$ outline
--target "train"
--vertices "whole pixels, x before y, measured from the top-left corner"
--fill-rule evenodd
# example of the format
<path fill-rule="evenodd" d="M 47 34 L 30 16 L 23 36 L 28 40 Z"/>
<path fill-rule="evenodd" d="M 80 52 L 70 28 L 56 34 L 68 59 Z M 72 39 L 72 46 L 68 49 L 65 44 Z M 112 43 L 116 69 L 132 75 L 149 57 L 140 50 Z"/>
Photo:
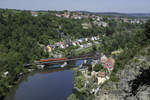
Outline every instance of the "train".
<path fill-rule="evenodd" d="M 47 59 L 40 59 L 40 62 L 44 62 L 55 61 L 66 60 L 66 58 L 49 58 Z"/>

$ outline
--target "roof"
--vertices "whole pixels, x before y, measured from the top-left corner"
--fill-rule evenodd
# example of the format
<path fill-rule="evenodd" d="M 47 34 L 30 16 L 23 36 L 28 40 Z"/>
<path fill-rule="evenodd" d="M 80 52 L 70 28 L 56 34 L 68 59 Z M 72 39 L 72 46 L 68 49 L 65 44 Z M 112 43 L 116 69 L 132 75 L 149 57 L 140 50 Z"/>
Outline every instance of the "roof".
<path fill-rule="evenodd" d="M 100 77 L 105 77 L 106 75 L 106 73 L 104 72 L 99 72 L 98 75 Z"/>
<path fill-rule="evenodd" d="M 111 69 L 114 68 L 114 67 L 115 60 L 114 59 L 110 57 L 109 60 L 108 58 L 104 65 L 104 69 L 105 68 Z"/>
<path fill-rule="evenodd" d="M 108 58 L 104 55 L 101 57 L 101 62 L 104 63 L 106 62 Z"/>

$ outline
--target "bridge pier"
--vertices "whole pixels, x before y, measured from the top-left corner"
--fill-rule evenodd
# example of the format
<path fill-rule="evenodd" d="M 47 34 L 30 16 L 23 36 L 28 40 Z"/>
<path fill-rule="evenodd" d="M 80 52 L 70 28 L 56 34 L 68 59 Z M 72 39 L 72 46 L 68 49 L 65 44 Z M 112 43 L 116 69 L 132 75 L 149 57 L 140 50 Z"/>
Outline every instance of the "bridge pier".
<path fill-rule="evenodd" d="M 65 67 L 67 64 L 67 62 L 64 62 L 63 66 L 62 64 L 61 67 Z"/>
<path fill-rule="evenodd" d="M 44 69 L 45 65 L 37 65 L 38 69 Z"/>

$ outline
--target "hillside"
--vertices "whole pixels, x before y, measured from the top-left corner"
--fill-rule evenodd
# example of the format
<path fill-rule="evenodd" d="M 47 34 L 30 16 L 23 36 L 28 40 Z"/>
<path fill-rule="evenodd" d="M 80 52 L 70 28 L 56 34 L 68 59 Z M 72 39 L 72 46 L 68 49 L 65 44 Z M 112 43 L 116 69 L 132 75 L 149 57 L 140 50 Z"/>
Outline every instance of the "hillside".
<path fill-rule="evenodd" d="M 150 92 L 150 83 L 149 79 L 150 75 L 150 46 L 146 46 L 148 47 L 143 47 L 136 55 L 125 64 L 124 69 L 120 70 L 116 73 L 116 75 L 119 79 L 119 81 L 115 82 L 109 81 L 111 82 L 107 82 L 99 93 L 100 96 L 97 97 L 100 98 L 102 100 L 105 98 L 105 100 L 117 100 L 115 99 L 124 100 L 129 100 L 127 99 L 136 100 L 148 100 L 148 98 L 150 98 L 149 94 Z M 119 67 L 118 65 L 117 67 Z"/>

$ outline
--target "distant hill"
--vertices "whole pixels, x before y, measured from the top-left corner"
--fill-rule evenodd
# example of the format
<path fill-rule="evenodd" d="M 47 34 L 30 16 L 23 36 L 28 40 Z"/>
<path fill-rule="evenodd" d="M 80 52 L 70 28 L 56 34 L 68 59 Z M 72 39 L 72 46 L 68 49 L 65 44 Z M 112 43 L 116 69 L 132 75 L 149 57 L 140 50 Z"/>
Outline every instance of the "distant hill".
<path fill-rule="evenodd" d="M 95 12 L 81 11 L 77 11 L 75 12 L 78 12 L 82 13 L 80 12 L 84 13 L 95 14 L 109 16 L 122 16 L 135 17 L 150 17 L 150 13 L 124 13 L 110 12 Z"/>
<path fill-rule="evenodd" d="M 95 13 L 98 14 L 109 16 L 123 16 L 136 17 L 150 17 L 150 13 L 123 13 L 109 12 L 106 12 L 102 13 Z"/>
<path fill-rule="evenodd" d="M 74 12 L 82 13 L 89 14 L 94 14 L 108 16 L 115 16 L 122 17 L 120 16 L 134 17 L 146 17 L 146 18 L 150 17 L 150 13 L 125 13 L 111 12 L 97 12 L 83 11 L 71 11 Z M 53 12 L 57 11 L 55 12 L 60 12 L 62 11 L 50 10 L 34 10 L 34 11 L 43 13 L 46 12 L 50 11 L 52 12 L 55 11 Z M 8 9 L 13 11 L 15 12 L 18 11 L 20 12 L 21 11 L 23 11 L 23 10 L 15 9 Z M 26 11 L 33 11 L 31 10 L 25 10 Z M 0 10 L 3 10 L 3 8 L 0 8 Z M 63 11 L 65 11 L 64 9 Z M 66 11 L 68 11 L 67 9 Z"/>

